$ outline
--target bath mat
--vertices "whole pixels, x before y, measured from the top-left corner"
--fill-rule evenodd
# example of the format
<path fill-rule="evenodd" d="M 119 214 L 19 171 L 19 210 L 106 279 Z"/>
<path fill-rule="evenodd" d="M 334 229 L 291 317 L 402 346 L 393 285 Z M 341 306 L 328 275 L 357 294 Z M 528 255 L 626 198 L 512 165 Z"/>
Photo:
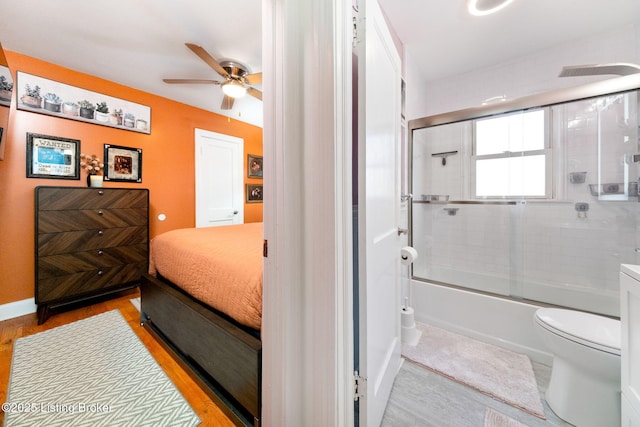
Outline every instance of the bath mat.
<path fill-rule="evenodd" d="M 200 424 L 199 418 L 130 327 L 118 310 L 108 312 L 16 340 L 13 352 L 7 401 L 3 407 L 5 414 L 5 427 L 27 426 L 150 426 L 174 426 L 191 427 Z"/>
<path fill-rule="evenodd" d="M 527 356 L 457 334 L 435 327 L 416 322 L 416 327 L 423 333 L 416 347 L 402 344 L 402 354 L 405 358 L 447 377 L 545 420 L 544 410 L 540 397 L 531 362 Z"/>
<path fill-rule="evenodd" d="M 528 427 L 528 426 L 501 413 L 494 410 L 488 407 L 485 412 L 484 427 Z"/>

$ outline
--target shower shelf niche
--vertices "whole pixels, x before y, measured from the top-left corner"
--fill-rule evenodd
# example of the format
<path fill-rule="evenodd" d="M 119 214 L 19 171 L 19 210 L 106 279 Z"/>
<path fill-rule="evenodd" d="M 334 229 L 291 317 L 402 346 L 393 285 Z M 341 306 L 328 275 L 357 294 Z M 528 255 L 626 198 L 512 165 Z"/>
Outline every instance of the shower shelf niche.
<path fill-rule="evenodd" d="M 448 201 L 449 199 L 449 195 L 439 195 L 421 194 L 420 196 L 420 200 L 423 201 Z"/>
<path fill-rule="evenodd" d="M 593 196 L 599 197 L 616 196 L 615 199 L 620 200 L 617 196 L 621 196 L 638 197 L 638 182 L 629 182 L 627 186 L 627 191 L 625 192 L 625 183 L 615 183 L 593 184 L 589 184 L 590 193 Z"/>

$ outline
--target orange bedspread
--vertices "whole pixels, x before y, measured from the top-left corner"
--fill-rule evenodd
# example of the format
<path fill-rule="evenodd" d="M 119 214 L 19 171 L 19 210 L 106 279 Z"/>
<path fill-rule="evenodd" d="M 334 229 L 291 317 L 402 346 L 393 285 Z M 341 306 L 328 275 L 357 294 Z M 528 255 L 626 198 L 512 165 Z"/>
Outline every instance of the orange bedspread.
<path fill-rule="evenodd" d="M 159 273 L 197 299 L 226 314 L 242 324 L 257 330 L 261 329 L 262 299 L 262 275 L 263 223 L 249 223 L 245 224 L 216 227 L 183 229 L 169 231 L 153 238 L 150 243 L 150 256 L 149 273 L 154 276 Z"/>

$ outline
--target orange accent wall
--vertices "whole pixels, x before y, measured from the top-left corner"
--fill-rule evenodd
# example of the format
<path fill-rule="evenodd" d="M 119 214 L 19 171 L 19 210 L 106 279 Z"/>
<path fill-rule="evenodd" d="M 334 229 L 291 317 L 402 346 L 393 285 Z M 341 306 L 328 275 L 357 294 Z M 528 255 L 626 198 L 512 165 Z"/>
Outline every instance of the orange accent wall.
<path fill-rule="evenodd" d="M 262 155 L 262 129 L 258 127 L 148 93 L 65 68 L 17 53 L 8 51 L 6 55 L 15 80 L 17 70 L 141 104 L 151 106 L 151 135 L 18 110 L 14 101 L 11 108 L 4 162 L 0 160 L 0 305 L 34 297 L 34 187 L 39 186 L 86 186 L 84 171 L 80 181 L 26 178 L 26 134 L 29 132 L 81 140 L 82 153 L 103 156 L 103 143 L 143 149 L 142 183 L 104 182 L 105 187 L 149 188 L 150 194 L 150 233 L 152 238 L 157 234 L 178 228 L 193 227 L 195 223 L 195 154 L 194 147 L 195 127 L 244 139 L 245 160 L 248 153 Z M 262 222 L 262 203 L 244 204 L 245 222 Z M 245 183 L 260 183 L 262 180 L 245 178 Z M 166 221 L 157 220 L 158 213 L 166 214 Z"/>

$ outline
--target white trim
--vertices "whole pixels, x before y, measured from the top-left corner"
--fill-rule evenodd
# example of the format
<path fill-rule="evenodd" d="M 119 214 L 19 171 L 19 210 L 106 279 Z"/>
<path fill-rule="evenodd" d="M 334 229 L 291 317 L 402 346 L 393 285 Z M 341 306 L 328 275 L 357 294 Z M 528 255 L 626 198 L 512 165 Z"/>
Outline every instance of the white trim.
<path fill-rule="evenodd" d="M 0 305 L 0 321 L 34 313 L 38 310 L 33 297 L 28 299 L 22 300 Z"/>
<path fill-rule="evenodd" d="M 348 26 L 351 21 L 351 0 L 328 2 L 304 2 L 296 0 L 263 0 L 264 180 L 264 232 L 269 244 L 269 256 L 264 261 L 263 310 L 263 407 L 262 420 L 264 426 L 336 425 L 353 426 L 352 366 L 351 319 L 351 205 L 350 201 L 351 81 L 351 40 Z"/>

